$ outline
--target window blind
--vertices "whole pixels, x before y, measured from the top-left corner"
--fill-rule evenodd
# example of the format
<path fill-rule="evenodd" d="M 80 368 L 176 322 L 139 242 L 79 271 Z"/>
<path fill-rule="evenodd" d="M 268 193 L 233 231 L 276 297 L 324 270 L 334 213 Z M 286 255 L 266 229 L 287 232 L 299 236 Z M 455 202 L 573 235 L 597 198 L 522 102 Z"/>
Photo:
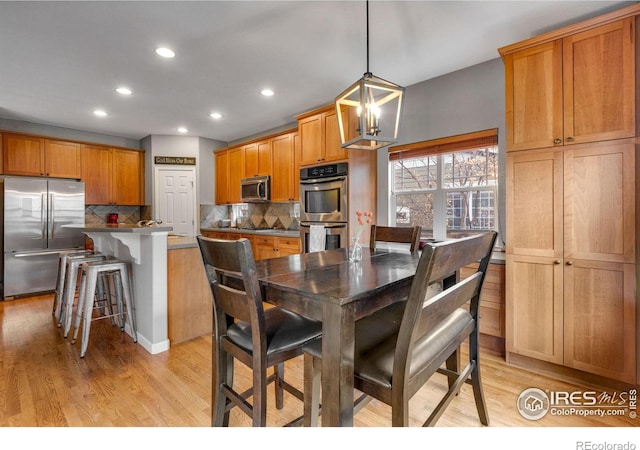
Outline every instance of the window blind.
<path fill-rule="evenodd" d="M 390 147 L 388 151 L 390 161 L 433 155 L 480 148 L 498 145 L 498 129 L 488 129 L 459 135 Z"/>

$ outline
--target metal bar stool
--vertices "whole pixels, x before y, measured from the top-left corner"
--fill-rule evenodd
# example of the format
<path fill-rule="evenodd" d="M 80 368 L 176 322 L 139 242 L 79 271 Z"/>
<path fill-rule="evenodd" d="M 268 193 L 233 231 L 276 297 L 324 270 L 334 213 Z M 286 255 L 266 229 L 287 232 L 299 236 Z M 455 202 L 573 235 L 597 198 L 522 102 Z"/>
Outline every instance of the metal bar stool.
<path fill-rule="evenodd" d="M 67 262 L 68 256 L 85 256 L 94 254 L 89 250 L 71 250 L 61 252 L 59 257 L 57 277 L 52 309 L 52 315 L 55 316 L 58 305 L 62 303 L 62 298 L 64 290 L 66 277 Z"/>
<path fill-rule="evenodd" d="M 88 262 L 102 261 L 106 259 L 106 255 L 96 254 L 91 254 L 87 255 L 67 255 L 66 262 L 65 284 L 63 292 L 61 296 L 61 301 L 58 319 L 58 327 L 63 327 L 63 335 L 65 338 L 68 336 L 72 322 L 74 301 L 78 282 L 78 274 L 82 264 Z"/>
<path fill-rule="evenodd" d="M 75 317 L 73 339 L 71 343 L 75 343 L 82 321 L 82 335 L 80 356 L 84 357 L 87 351 L 90 329 L 92 321 L 109 317 L 118 317 L 121 330 L 125 330 L 125 316 L 134 342 L 138 342 L 135 324 L 135 311 L 127 263 L 119 260 L 109 259 L 110 260 L 87 262 L 83 263 L 79 299 Z M 100 316 L 94 319 L 93 314 L 96 292 L 99 287 L 100 278 L 102 274 L 106 274 L 106 284 L 110 280 L 113 287 L 116 302 L 117 312 L 113 314 Z M 111 303 L 111 297 L 106 300 Z"/>

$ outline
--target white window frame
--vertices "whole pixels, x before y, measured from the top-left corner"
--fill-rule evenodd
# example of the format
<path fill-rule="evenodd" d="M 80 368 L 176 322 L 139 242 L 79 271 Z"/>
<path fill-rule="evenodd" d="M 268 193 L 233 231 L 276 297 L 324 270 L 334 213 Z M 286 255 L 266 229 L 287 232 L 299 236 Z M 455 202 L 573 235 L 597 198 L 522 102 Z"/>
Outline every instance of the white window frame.
<path fill-rule="evenodd" d="M 401 190 L 396 193 L 395 188 L 395 181 L 394 166 L 398 161 L 389 161 L 388 171 L 389 187 L 389 222 L 391 226 L 396 226 L 396 195 L 401 193 L 414 194 L 431 194 L 433 199 L 433 239 L 438 240 L 442 240 L 447 239 L 447 208 L 446 201 L 448 192 L 488 191 L 493 193 L 493 201 L 494 205 L 493 216 L 494 225 L 493 230 L 498 231 L 499 211 L 498 191 L 499 187 L 497 177 L 494 185 L 462 187 L 443 187 L 444 179 L 444 156 L 458 152 L 449 152 L 436 155 L 431 155 L 431 157 L 436 157 L 438 166 L 436 183 L 437 187 L 417 190 Z M 498 148 L 496 143 L 495 148 L 497 154 Z M 470 150 L 459 150 L 462 152 Z"/>

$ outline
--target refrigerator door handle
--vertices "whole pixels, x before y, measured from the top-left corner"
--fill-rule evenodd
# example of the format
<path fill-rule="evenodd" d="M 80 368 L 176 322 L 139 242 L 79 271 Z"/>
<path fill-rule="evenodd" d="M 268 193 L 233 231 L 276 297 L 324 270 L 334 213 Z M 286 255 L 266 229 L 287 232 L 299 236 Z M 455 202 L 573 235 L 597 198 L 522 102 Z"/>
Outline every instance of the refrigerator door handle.
<path fill-rule="evenodd" d="M 41 214 L 41 239 L 46 239 L 46 235 L 47 217 L 45 217 L 46 212 L 47 214 L 46 196 L 47 194 L 43 192 L 41 195 L 41 206 L 40 210 Z"/>
<path fill-rule="evenodd" d="M 55 230 L 54 223 L 54 198 L 55 198 L 53 193 L 49 193 L 49 202 L 48 215 L 49 213 L 48 222 L 48 238 L 53 240 L 54 236 L 54 228 Z"/>
<path fill-rule="evenodd" d="M 11 254 L 16 258 L 22 258 L 29 257 L 42 256 L 58 254 L 62 253 L 65 250 L 57 250 L 55 251 L 31 252 L 18 252 Z"/>

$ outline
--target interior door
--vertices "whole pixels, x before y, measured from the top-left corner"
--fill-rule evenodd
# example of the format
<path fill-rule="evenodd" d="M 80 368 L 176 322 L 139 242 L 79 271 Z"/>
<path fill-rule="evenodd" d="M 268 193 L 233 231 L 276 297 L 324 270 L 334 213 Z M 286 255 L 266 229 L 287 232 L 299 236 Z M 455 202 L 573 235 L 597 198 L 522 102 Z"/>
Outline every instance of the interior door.
<path fill-rule="evenodd" d="M 170 168 L 156 168 L 156 199 L 155 197 L 156 212 L 155 218 L 162 220 L 162 225 L 174 227 L 172 233 L 191 236 L 196 236 L 195 197 L 194 193 L 195 179 L 195 168 L 180 169 Z"/>

